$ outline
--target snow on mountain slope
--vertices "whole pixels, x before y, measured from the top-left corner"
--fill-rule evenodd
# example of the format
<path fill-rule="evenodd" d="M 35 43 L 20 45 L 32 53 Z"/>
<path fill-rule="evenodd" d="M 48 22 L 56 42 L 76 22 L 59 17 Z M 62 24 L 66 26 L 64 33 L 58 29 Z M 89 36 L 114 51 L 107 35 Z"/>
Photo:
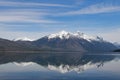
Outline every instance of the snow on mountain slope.
<path fill-rule="evenodd" d="M 59 37 L 60 39 L 64 39 L 64 38 L 68 39 L 72 34 L 68 32 L 64 31 L 61 31 L 61 32 L 53 34 L 50 34 L 48 37 L 49 39 Z"/>
<path fill-rule="evenodd" d="M 26 37 L 20 37 L 22 38 L 17 38 L 12 41 L 33 41 L 33 40 Z"/>
<path fill-rule="evenodd" d="M 64 39 L 68 39 L 74 37 L 87 40 L 87 41 L 96 40 L 103 40 L 103 39 L 97 36 L 98 37 L 89 36 L 85 34 L 80 32 L 80 31 L 75 32 L 77 33 L 73 33 L 67 32 L 63 30 L 63 31 L 53 34 L 48 35 L 48 39 L 57 38 Z"/>
<path fill-rule="evenodd" d="M 120 48 L 120 43 L 116 42 L 114 44 L 116 47 Z"/>

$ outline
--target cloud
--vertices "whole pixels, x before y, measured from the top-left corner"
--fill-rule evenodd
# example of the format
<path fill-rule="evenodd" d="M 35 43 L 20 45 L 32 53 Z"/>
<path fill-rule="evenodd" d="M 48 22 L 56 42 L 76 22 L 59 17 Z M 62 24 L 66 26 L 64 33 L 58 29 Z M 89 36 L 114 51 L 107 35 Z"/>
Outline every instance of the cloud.
<path fill-rule="evenodd" d="M 18 2 L 4 1 L 0 1 L 0 6 L 7 6 L 20 7 L 27 7 L 40 6 L 53 7 L 72 7 L 68 5 L 59 4 L 45 3 L 41 3 L 27 2 Z"/>
<path fill-rule="evenodd" d="M 95 14 L 106 13 L 113 12 L 120 11 L 120 6 L 115 5 L 117 6 L 112 5 L 108 5 L 107 3 L 107 5 L 103 4 L 94 4 L 96 5 L 92 5 L 85 8 L 82 8 L 78 10 L 65 12 L 66 13 L 61 13 L 58 15 L 75 15 L 88 14 Z"/>
<path fill-rule="evenodd" d="M 19 9 L 21 10 L 17 9 L 19 10 L 13 9 L 9 9 L 7 10 L 1 10 L 0 13 L 0 23 L 6 23 L 10 22 L 14 23 L 19 22 L 17 23 L 21 22 L 19 23 L 23 22 L 26 23 L 24 22 L 29 23 L 44 23 L 42 24 L 47 23 L 61 23 L 58 21 L 51 20 L 46 18 L 46 16 L 51 16 L 54 14 L 48 11 L 42 10 L 37 9 L 39 10 L 29 9 Z"/>
<path fill-rule="evenodd" d="M 71 6 L 60 4 L 44 3 L 27 2 L 18 2 L 4 1 L 0 1 L 0 8 L 1 6 L 0 13 L 0 23 L 36 23 L 47 24 L 62 23 L 59 21 L 53 20 L 50 18 L 47 17 L 50 16 L 51 16 L 57 12 L 53 10 L 50 10 L 50 7 L 71 7 Z M 4 6 L 6 8 L 1 8 Z M 27 8 L 24 8 L 25 7 Z"/>
<path fill-rule="evenodd" d="M 47 24 L 53 23 L 51 24 L 56 23 L 54 24 L 58 23 L 62 23 L 59 21 L 55 20 L 52 16 L 60 11 L 57 8 L 58 7 L 62 7 L 62 8 L 64 11 L 63 6 L 64 8 L 68 7 L 72 7 L 71 6 L 62 4 L 57 4 L 47 3 L 43 3 L 27 2 L 18 2 L 4 1 L 0 1 L 0 23 L 9 23 L 7 22 L 11 23 L 9 22 L 14 23 L 22 23 L 22 22 L 26 23 L 24 22 L 29 23 L 44 23 L 42 24 L 49 23 Z M 54 9 L 50 10 L 52 9 L 50 7 L 54 8 L 53 7 L 56 9 Z M 13 7 L 8 7 L 11 6 Z M 16 7 L 17 5 L 17 9 Z M 24 8 L 25 7 L 27 8 Z"/>
<path fill-rule="evenodd" d="M 35 16 L 33 15 L 38 16 L 50 15 L 49 11 L 50 13 L 50 11 L 43 9 L 26 9 L 20 8 L 22 9 L 5 9 L 0 11 L 0 15 L 4 16 L 5 14 L 5 16 L 10 15 L 20 15 L 33 16 L 31 15 Z"/>
<path fill-rule="evenodd" d="M 19 16 L 0 16 L 0 22 L 3 23 L 11 23 L 9 22 L 16 23 L 22 23 L 20 22 L 27 23 L 44 23 L 42 24 L 47 23 L 49 23 L 47 24 L 52 23 L 59 23 L 61 22 L 51 20 L 39 19 L 33 17 L 25 16 L 21 16 L 23 15 Z"/>

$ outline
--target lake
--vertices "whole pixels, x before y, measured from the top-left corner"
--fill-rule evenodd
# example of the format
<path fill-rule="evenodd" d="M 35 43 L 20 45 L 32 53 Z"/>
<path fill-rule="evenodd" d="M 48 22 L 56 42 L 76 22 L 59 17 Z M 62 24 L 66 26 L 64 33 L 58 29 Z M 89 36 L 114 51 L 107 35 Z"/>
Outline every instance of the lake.
<path fill-rule="evenodd" d="M 40 52 L 34 53 L 14 53 L 10 52 L 12 53 L 0 53 L 0 80 L 120 80 L 120 54 L 118 53 L 89 53 L 71 52 L 52 52 L 38 53 Z"/>

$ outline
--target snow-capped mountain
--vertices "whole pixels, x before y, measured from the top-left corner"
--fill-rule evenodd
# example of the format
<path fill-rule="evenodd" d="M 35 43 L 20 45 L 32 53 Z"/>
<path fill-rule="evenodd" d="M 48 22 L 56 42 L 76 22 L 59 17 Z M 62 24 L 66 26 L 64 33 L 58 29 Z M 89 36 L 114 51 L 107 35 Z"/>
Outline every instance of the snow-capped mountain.
<path fill-rule="evenodd" d="M 25 37 L 19 37 L 21 38 L 17 38 L 12 41 L 34 41 L 32 39 Z"/>
<path fill-rule="evenodd" d="M 78 31 L 75 33 L 68 32 L 64 31 L 63 31 L 53 34 L 48 35 L 41 38 L 35 41 L 33 41 L 33 44 L 42 49 L 58 50 L 77 51 L 81 51 L 83 52 L 90 51 L 94 52 L 95 50 L 95 52 L 100 51 L 111 51 L 116 49 L 116 46 L 111 43 L 107 41 L 103 40 L 103 38 L 96 36 L 98 37 L 89 36 L 85 34 Z"/>
<path fill-rule="evenodd" d="M 97 36 L 98 37 L 89 36 L 85 34 L 80 32 L 80 31 L 75 32 L 77 33 L 73 33 L 67 32 L 63 30 L 63 31 L 53 34 L 48 35 L 48 39 L 58 38 L 63 39 L 76 38 L 82 39 L 80 38 L 87 40 L 87 41 L 96 40 L 103 40 L 103 39 Z"/>
<path fill-rule="evenodd" d="M 79 32 L 74 33 L 63 31 L 53 34 L 48 35 L 43 37 L 39 39 L 34 41 L 28 38 L 27 37 L 14 39 L 13 41 L 2 39 L 0 40 L 1 48 L 1 49 L 6 50 L 43 50 L 47 51 L 45 50 L 61 51 L 72 51 L 89 52 L 96 52 L 103 51 L 101 52 L 108 51 L 113 51 L 117 49 L 118 49 L 118 47 L 111 43 L 107 41 L 106 42 L 103 38 L 96 36 L 98 37 L 89 36 L 85 34 L 78 31 Z M 14 47 L 11 47 L 12 46 Z"/>

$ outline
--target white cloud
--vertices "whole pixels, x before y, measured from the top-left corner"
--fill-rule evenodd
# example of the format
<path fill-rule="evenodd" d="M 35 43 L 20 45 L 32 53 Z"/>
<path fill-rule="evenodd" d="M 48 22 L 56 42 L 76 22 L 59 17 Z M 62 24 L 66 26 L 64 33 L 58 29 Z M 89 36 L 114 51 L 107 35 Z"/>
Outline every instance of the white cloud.
<path fill-rule="evenodd" d="M 120 6 L 109 5 L 101 4 L 95 4 L 97 5 L 92 5 L 85 8 L 81 8 L 80 10 L 70 11 L 63 13 L 58 14 L 60 15 L 74 15 L 87 14 L 93 14 L 106 13 L 113 12 L 120 11 Z"/>
<path fill-rule="evenodd" d="M 1 10 L 0 13 L 1 16 L 5 16 L 12 15 L 10 16 L 18 15 L 31 16 L 40 16 L 51 15 L 49 11 L 44 9 L 3 9 L 5 10 Z"/>
<path fill-rule="evenodd" d="M 0 14 L 0 23 L 9 23 L 7 22 L 14 23 L 22 23 L 20 22 L 29 23 L 44 23 L 42 24 L 46 23 L 50 24 L 53 23 L 51 24 L 61 23 L 61 22 L 53 20 L 52 21 L 50 17 L 49 19 L 46 17 L 51 16 L 53 16 L 56 12 L 55 10 L 51 10 L 48 8 L 53 7 L 71 7 L 71 6 L 60 4 L 45 3 L 41 3 L 27 2 L 18 2 L 4 1 L 0 1 L 0 7 L 3 6 L 8 7 L 4 9 L 1 9 Z M 9 10 L 9 5 L 10 6 L 13 6 L 11 7 L 10 8 Z M 33 8 L 35 7 L 39 7 L 39 9 L 37 8 Z M 14 7 L 18 6 L 17 7 L 17 8 Z M 44 8 L 42 7 L 45 6 Z M 25 9 L 23 8 L 26 7 Z"/>
<path fill-rule="evenodd" d="M 48 20 L 40 18 L 42 19 L 40 19 L 29 16 L 25 16 L 21 15 L 17 16 L 11 16 L 7 15 L 9 16 L 0 16 L 0 22 L 23 22 L 36 23 L 59 23 L 58 21 Z"/>
<path fill-rule="evenodd" d="M 68 5 L 59 4 L 45 3 L 40 3 L 26 2 L 18 2 L 4 1 L 0 1 L 0 6 L 8 6 L 21 7 L 30 7 L 37 6 L 41 6 L 54 7 L 72 7 Z"/>
<path fill-rule="evenodd" d="M 44 18 L 49 15 L 54 15 L 50 12 L 41 10 L 27 9 L 23 10 L 25 9 L 21 10 L 23 9 L 18 10 L 14 9 L 16 10 L 13 9 L 11 10 L 7 9 L 9 10 L 4 10 L 0 11 L 0 22 L 23 22 L 38 23 L 60 23 L 57 21 L 52 20 Z"/>

